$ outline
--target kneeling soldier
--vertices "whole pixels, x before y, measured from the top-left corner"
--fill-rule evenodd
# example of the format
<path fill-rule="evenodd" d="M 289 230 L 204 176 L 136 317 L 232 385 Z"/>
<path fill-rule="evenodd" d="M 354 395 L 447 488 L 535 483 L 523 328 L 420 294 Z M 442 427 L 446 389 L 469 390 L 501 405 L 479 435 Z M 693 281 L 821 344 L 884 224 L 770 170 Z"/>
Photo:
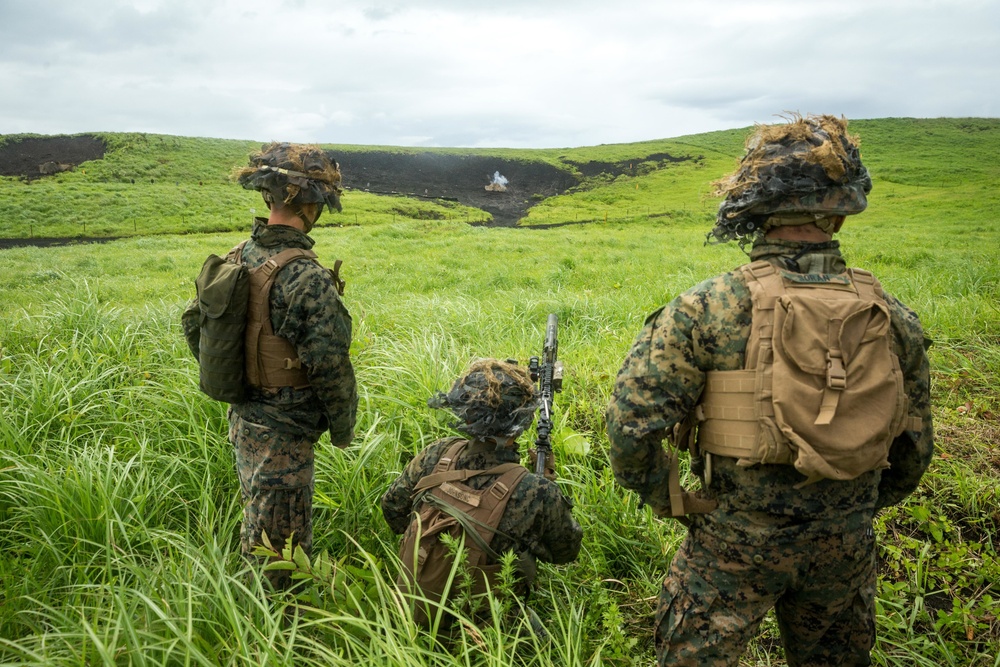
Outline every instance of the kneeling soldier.
<path fill-rule="evenodd" d="M 532 423 L 538 400 L 527 370 L 508 362 L 489 359 L 474 362 L 447 394 L 439 392 L 427 402 L 432 407 L 449 408 L 459 420 L 454 426 L 469 437 L 442 438 L 421 451 L 391 485 L 382 500 L 383 513 L 394 533 L 405 533 L 400 550 L 403 569 L 399 587 L 434 602 L 447 600 L 457 586 L 450 583 L 453 559 L 439 535 L 466 536 L 467 565 L 472 582 L 472 594 L 480 594 L 497 584 L 500 555 L 512 551 L 518 555 L 519 592 L 526 592 L 533 580 L 535 559 L 557 564 L 574 561 L 581 547 L 582 529 L 572 516 L 570 503 L 553 480 L 531 473 L 521 465 L 517 437 Z M 433 610 L 418 604 L 414 619 L 425 626 L 436 614 Z"/>

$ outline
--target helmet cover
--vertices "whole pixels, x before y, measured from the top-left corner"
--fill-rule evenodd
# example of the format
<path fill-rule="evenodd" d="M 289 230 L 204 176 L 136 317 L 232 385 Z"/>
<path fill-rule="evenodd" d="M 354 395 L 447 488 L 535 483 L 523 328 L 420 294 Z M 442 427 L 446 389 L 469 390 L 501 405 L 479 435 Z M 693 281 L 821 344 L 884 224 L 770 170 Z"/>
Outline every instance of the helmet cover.
<path fill-rule="evenodd" d="M 429 407 L 449 409 L 459 420 L 453 427 L 473 437 L 517 437 L 531 425 L 538 402 L 534 386 L 527 371 L 516 364 L 495 359 L 482 359 L 472 363 L 447 393 L 438 391 L 428 401 Z"/>
<path fill-rule="evenodd" d="M 735 172 L 715 182 L 715 195 L 725 197 L 719 207 L 715 226 L 707 237 L 707 242 L 723 243 L 736 239 L 742 246 L 759 238 L 768 229 L 778 224 L 798 224 L 828 217 L 861 213 L 867 206 L 867 196 L 872 186 L 870 177 L 860 158 L 858 137 L 847 134 L 847 119 L 827 115 L 802 117 L 795 113 L 786 124 L 758 125 L 746 141 L 746 150 Z"/>
<path fill-rule="evenodd" d="M 342 193 L 340 165 L 320 147 L 312 144 L 273 143 L 262 146 L 260 151 L 250 156 L 248 166 L 235 170 L 234 177 L 242 187 L 260 191 L 266 202 L 279 201 L 296 209 L 308 204 L 318 204 L 320 213 L 325 205 L 331 211 L 342 211 L 340 197 Z"/>

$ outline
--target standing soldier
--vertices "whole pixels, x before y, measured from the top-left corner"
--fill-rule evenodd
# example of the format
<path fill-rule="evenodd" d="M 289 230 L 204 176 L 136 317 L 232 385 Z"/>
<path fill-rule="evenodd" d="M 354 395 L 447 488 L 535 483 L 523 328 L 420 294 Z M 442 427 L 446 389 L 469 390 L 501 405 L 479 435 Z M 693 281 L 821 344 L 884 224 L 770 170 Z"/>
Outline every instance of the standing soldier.
<path fill-rule="evenodd" d="M 245 266 L 249 287 L 245 320 L 240 322 L 240 342 L 245 342 L 236 365 L 245 380 L 237 379 L 238 397 L 231 399 L 229 436 L 234 447 L 244 509 L 241 537 L 241 553 L 249 557 L 265 531 L 275 549 L 281 550 L 289 536 L 308 553 L 312 542 L 312 498 L 314 486 L 314 446 L 324 431 L 329 431 L 332 445 L 344 448 L 352 441 L 357 404 L 355 377 L 349 354 L 352 330 L 351 318 L 341 299 L 343 284 L 337 272 L 321 267 L 311 249 L 315 242 L 308 234 L 325 208 L 340 211 L 341 175 L 338 164 L 317 146 L 273 142 L 251 157 L 248 165 L 233 174 L 243 188 L 259 190 L 269 210 L 269 218 L 255 218 L 251 238 L 230 251 L 226 264 Z M 181 316 L 185 335 L 202 368 L 202 386 L 221 376 L 209 367 L 230 352 L 224 343 L 206 351 L 206 303 L 213 293 L 199 275 L 199 296 Z M 273 571 L 266 574 L 275 590 L 289 589 L 293 583 L 287 571 Z"/>
<path fill-rule="evenodd" d="M 513 363 L 488 358 L 473 363 L 446 394 L 440 391 L 427 402 L 432 407 L 449 409 L 459 420 L 454 426 L 469 437 L 442 438 L 421 451 L 390 486 L 382 500 L 383 515 L 394 533 L 404 534 L 400 550 L 402 565 L 401 588 L 436 602 L 458 587 L 450 578 L 453 561 L 446 546 L 438 538 L 442 532 L 458 537 L 465 533 L 473 595 L 497 586 L 500 555 L 512 551 L 517 554 L 519 592 L 526 592 L 533 580 L 535 559 L 558 564 L 574 561 L 581 547 L 582 529 L 572 516 L 570 503 L 553 480 L 554 472 L 538 475 L 521 466 L 517 437 L 531 425 L 539 401 L 527 371 Z M 426 625 L 436 614 L 435 607 L 416 606 L 416 622 Z"/>
<path fill-rule="evenodd" d="M 735 665 L 769 608 L 775 609 L 788 665 L 868 665 L 874 640 L 875 550 L 872 522 L 876 511 L 901 501 L 915 489 L 933 453 L 928 364 L 921 325 L 915 313 L 884 291 L 870 272 L 847 268 L 833 235 L 848 216 L 865 210 L 871 183 L 845 119 L 828 116 L 793 117 L 785 124 L 756 127 L 737 171 L 716 184 L 723 201 L 709 241 L 751 243 L 751 263 L 693 287 L 650 316 L 621 368 L 607 413 L 612 465 L 618 483 L 635 491 L 658 515 L 676 517 L 690 528 L 664 580 L 656 616 L 655 639 L 659 665 Z M 689 450 L 692 472 L 700 478 L 702 490 L 689 494 L 678 483 L 677 450 Z"/>

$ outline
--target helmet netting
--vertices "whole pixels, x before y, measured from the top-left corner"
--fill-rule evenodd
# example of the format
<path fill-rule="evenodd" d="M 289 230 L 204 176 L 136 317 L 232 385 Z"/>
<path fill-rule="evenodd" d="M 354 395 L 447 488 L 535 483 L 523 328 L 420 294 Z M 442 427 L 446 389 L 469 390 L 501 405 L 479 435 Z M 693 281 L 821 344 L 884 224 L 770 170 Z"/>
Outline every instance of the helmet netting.
<path fill-rule="evenodd" d="M 295 208 L 308 204 L 319 204 L 321 213 L 324 206 L 331 210 L 341 211 L 341 173 L 337 162 L 318 146 L 309 144 L 273 143 L 262 147 L 261 151 L 250 156 L 248 166 L 234 170 L 233 177 L 246 189 L 259 190 L 267 203 L 278 201 Z"/>
<path fill-rule="evenodd" d="M 493 359 L 483 359 L 472 363 L 447 393 L 437 391 L 428 401 L 428 406 L 435 408 L 447 408 L 460 420 L 452 425 L 457 429 L 474 437 L 517 437 L 531 424 L 538 403 L 534 386 L 526 370 L 516 364 Z"/>
<path fill-rule="evenodd" d="M 707 236 L 707 242 L 723 243 L 736 239 L 742 246 L 760 237 L 772 224 L 781 222 L 781 214 L 804 215 L 803 222 L 832 216 L 859 213 L 867 207 L 866 195 L 872 190 L 870 176 L 861 161 L 858 138 L 847 133 L 847 119 L 827 115 L 803 117 L 794 113 L 786 124 L 758 125 L 746 143 L 746 151 L 737 169 L 731 174 L 715 182 L 715 195 L 725 197 L 720 205 L 715 226 Z M 788 219 L 783 224 L 795 224 Z"/>

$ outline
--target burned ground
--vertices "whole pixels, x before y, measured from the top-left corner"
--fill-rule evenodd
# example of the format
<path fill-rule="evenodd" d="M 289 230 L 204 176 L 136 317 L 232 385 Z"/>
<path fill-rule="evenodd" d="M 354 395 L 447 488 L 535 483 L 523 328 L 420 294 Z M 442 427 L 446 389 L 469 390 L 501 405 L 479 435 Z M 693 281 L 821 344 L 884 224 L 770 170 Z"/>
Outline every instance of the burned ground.
<path fill-rule="evenodd" d="M 579 162 L 562 158 L 566 163 L 576 168 L 586 178 L 607 174 L 613 176 L 625 174 L 634 176 L 674 163 L 691 160 L 697 161 L 702 160 L 703 156 L 694 157 L 688 156 L 675 156 L 665 153 L 656 153 L 641 157 L 637 157 L 616 162 L 591 161 L 585 162 Z"/>
<path fill-rule="evenodd" d="M 579 178 L 568 169 L 560 169 L 548 163 L 486 157 L 427 153 L 407 154 L 374 151 L 344 153 L 335 157 L 341 162 L 345 187 L 374 193 L 448 199 L 489 212 L 493 217 L 493 225 L 511 226 L 524 216 L 528 208 L 542 199 L 559 194 L 578 184 Z M 505 191 L 490 191 L 486 189 L 498 172 L 507 182 Z"/>
<path fill-rule="evenodd" d="M 89 135 L 70 136 L 31 137 L 8 143 L 0 146 L 0 176 L 16 176 L 30 180 L 40 178 L 66 169 L 55 169 L 49 165 L 68 165 L 73 168 L 83 162 L 103 158 L 107 147 L 102 139 Z"/>
<path fill-rule="evenodd" d="M 514 226 L 527 212 L 528 208 L 546 198 L 564 193 L 577 186 L 586 187 L 586 179 L 599 176 L 640 175 L 672 163 L 703 158 L 658 153 L 615 162 L 576 162 L 564 159 L 565 168 L 560 168 L 546 162 L 432 153 L 403 154 L 384 151 L 342 153 L 336 158 L 341 162 L 345 187 L 377 193 L 448 199 L 489 212 L 493 217 L 493 226 Z M 496 173 L 506 179 L 506 191 L 491 191 L 486 189 Z"/>

